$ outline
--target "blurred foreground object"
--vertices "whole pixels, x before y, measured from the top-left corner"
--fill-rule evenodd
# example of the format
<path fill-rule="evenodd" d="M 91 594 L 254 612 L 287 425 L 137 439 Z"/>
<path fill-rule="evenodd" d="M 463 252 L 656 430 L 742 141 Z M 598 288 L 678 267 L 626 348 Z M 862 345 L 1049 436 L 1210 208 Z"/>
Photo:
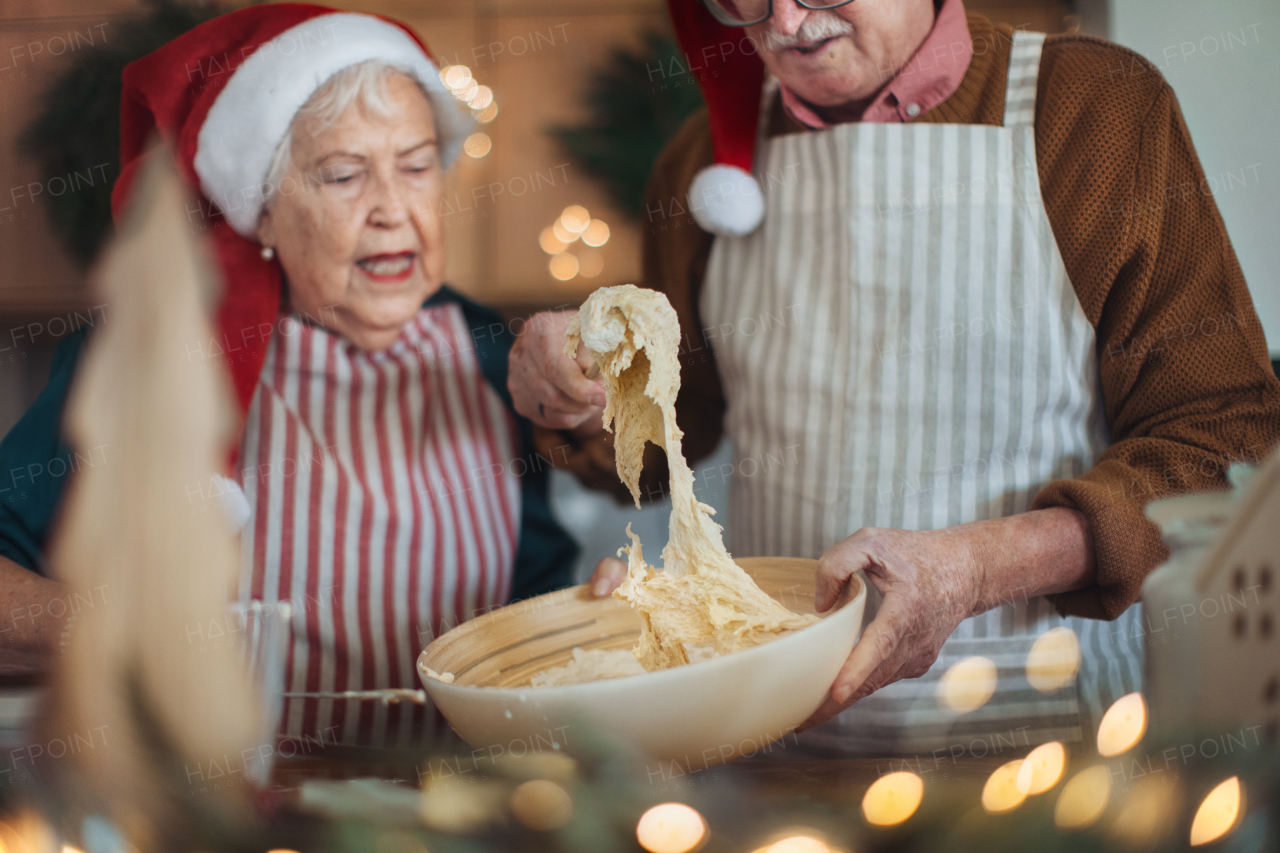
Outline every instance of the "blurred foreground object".
<path fill-rule="evenodd" d="M 1280 600 L 1276 574 L 1280 569 L 1280 450 L 1274 451 L 1256 472 L 1238 464 L 1228 473 L 1234 488 L 1228 492 L 1194 494 L 1152 503 L 1146 513 L 1160 526 L 1171 558 L 1148 576 L 1143 589 L 1147 639 L 1146 680 L 1153 732 L 1161 735 L 1184 730 L 1251 728 L 1261 741 L 1275 745 L 1280 734 Z"/>
<path fill-rule="evenodd" d="M 67 807 L 92 809 L 113 819 L 139 848 L 166 847 L 179 831 L 179 803 L 192 798 L 191 773 L 231 756 L 255 754 L 274 742 L 259 712 L 236 633 L 220 644 L 205 641 L 209 626 L 227 625 L 229 593 L 238 574 L 238 555 L 230 523 L 217 502 L 191 499 L 195 487 L 222 469 L 233 432 L 231 388 L 220 362 L 191 356 L 213 335 L 205 307 L 216 302 L 216 293 L 192 235 L 184 228 L 186 196 L 167 150 L 157 148 L 139 179 L 117 239 L 107 252 L 96 280 L 109 317 L 90 340 L 67 404 L 64 429 L 75 448 L 104 447 L 106 463 L 84 468 L 70 484 L 50 558 L 56 576 L 73 589 L 102 588 L 104 604 L 81 611 L 56 669 L 50 705 L 40 724 L 50 738 L 93 729 L 103 732 L 99 745 L 47 764 L 49 787 Z M 200 794 L 203 807 L 233 814 L 246 791 L 245 774 L 230 777 L 217 791 Z"/>

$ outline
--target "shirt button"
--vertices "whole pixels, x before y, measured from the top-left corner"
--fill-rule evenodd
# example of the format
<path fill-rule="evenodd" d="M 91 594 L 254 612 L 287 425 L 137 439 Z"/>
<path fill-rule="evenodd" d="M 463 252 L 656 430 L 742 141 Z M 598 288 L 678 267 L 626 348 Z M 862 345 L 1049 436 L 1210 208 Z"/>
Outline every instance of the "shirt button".
<path fill-rule="evenodd" d="M 921 113 L 921 109 L 918 103 L 908 103 L 904 110 L 909 117 L 915 118 Z"/>

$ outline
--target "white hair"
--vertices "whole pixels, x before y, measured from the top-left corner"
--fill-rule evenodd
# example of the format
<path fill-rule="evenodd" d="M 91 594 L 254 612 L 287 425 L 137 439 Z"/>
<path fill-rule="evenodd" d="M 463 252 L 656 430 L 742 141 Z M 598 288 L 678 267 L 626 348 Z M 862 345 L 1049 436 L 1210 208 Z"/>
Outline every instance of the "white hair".
<path fill-rule="evenodd" d="M 389 99 L 387 81 L 393 74 L 402 74 L 413 80 L 429 103 L 434 104 L 431 96 L 411 70 L 380 60 L 370 60 L 348 67 L 336 73 L 317 89 L 294 116 L 284 136 L 276 147 L 265 181 L 267 189 L 264 199 L 264 206 L 272 200 L 281 182 L 292 166 L 292 148 L 295 129 L 303 122 L 318 120 L 320 130 L 329 127 L 354 103 L 359 103 L 365 111 L 378 118 L 389 119 L 396 115 Z"/>

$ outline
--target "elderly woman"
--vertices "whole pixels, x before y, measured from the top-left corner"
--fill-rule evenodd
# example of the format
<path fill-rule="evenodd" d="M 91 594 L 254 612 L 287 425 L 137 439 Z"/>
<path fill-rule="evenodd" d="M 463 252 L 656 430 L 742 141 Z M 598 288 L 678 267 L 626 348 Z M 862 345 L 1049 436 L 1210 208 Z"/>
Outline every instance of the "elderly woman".
<path fill-rule="evenodd" d="M 225 362 L 240 400 L 243 428 L 233 477 L 190 490 L 194 506 L 222 504 L 241 524 L 244 561 L 241 597 L 294 604 L 293 636 L 285 676 L 288 691 L 313 693 L 416 686 L 415 656 L 438 633 L 489 608 L 568 583 L 575 548 L 548 511 L 545 473 L 520 461 L 532 452 L 530 424 L 514 414 L 505 385 L 509 337 L 495 316 L 442 285 L 445 261 L 441 211 L 446 169 L 458 154 L 468 126 L 424 47 L 406 27 L 372 16 L 286 4 L 252 7 L 214 19 L 128 67 L 124 75 L 122 165 L 114 201 L 122 204 L 155 131 L 170 143 L 199 198 L 191 219 L 207 234 L 225 275 L 217 338 L 189 356 Z M 73 607 L 53 607 L 70 593 L 41 574 L 44 545 L 65 479 L 45 476 L 0 506 L 0 602 L 13 618 L 0 659 L 9 672 L 40 669 Z M 404 740 L 423 725 L 423 712 L 369 702 L 306 699 L 286 707 L 286 733 L 381 742 Z M 61 344 L 47 389 L 0 446 L 4 470 L 49 471 L 67 449 L 57 440 L 59 415 L 84 336 L 80 333 Z"/>

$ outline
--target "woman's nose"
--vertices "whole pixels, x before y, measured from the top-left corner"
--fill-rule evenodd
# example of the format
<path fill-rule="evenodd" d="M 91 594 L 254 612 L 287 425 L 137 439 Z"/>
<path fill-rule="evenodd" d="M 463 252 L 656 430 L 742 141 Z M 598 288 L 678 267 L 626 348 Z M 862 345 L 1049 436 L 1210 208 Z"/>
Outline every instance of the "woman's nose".
<path fill-rule="evenodd" d="M 383 176 L 377 179 L 373 206 L 370 215 L 370 224 L 380 227 L 389 228 L 397 227 L 407 221 L 409 208 L 404 198 L 402 189 L 393 177 Z"/>
<path fill-rule="evenodd" d="M 791 36 L 797 33 L 801 25 L 810 11 L 800 6 L 793 0 L 772 0 L 772 15 L 769 21 L 770 28 L 779 35 Z"/>

